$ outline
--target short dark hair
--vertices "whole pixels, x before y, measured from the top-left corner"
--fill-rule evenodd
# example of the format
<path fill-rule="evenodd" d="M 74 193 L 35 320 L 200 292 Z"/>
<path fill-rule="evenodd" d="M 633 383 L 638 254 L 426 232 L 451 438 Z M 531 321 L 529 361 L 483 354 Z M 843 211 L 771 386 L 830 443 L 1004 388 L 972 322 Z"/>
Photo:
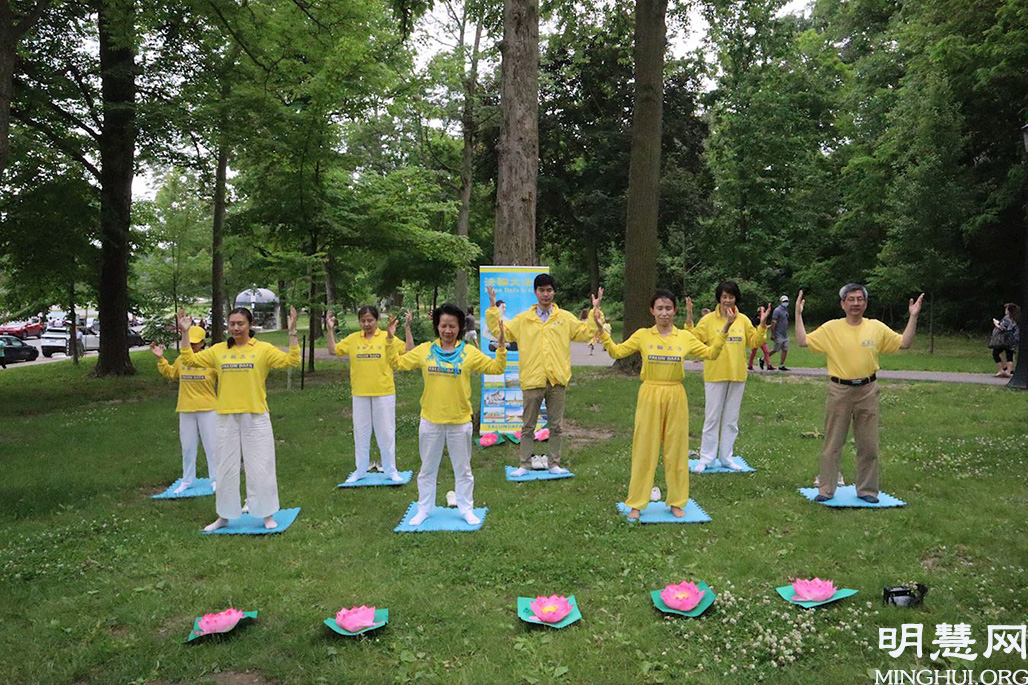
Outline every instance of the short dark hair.
<path fill-rule="evenodd" d="M 471 306 L 470 305 L 467 309 L 467 314 L 472 315 L 473 315 L 474 311 L 474 308 Z"/>
<path fill-rule="evenodd" d="M 371 314 L 376 321 L 380 318 L 380 313 L 376 306 L 372 305 L 362 305 L 358 310 L 357 314 L 359 319 L 366 313 Z"/>
<path fill-rule="evenodd" d="M 724 280 L 719 283 L 715 291 L 715 301 L 720 304 L 720 300 L 723 293 L 727 293 L 734 296 L 736 300 L 736 305 L 739 305 L 742 301 L 742 296 L 738 284 L 732 280 Z"/>
<path fill-rule="evenodd" d="M 496 300 L 495 305 L 497 307 L 503 304 L 505 304 L 505 301 L 501 299 L 500 300 Z"/>
<path fill-rule="evenodd" d="M 1020 323 L 1020 307 L 1016 303 L 1010 302 L 1004 305 L 1004 308 L 1010 318 L 1016 323 Z"/>
<path fill-rule="evenodd" d="M 673 306 L 677 308 L 676 298 L 672 292 L 666 289 L 658 288 L 655 291 L 650 300 L 650 308 L 653 308 L 658 299 L 666 299 L 670 300 Z"/>
<path fill-rule="evenodd" d="M 248 331 L 250 339 L 251 338 L 255 337 L 255 333 L 252 329 L 253 323 L 253 316 L 251 311 L 244 307 L 238 307 L 231 310 L 226 320 L 234 314 L 242 314 L 247 320 L 251 330 Z M 227 347 L 232 348 L 235 343 L 234 339 L 230 336 L 227 341 Z"/>
<path fill-rule="evenodd" d="M 458 335 L 458 340 L 463 337 L 466 317 L 464 311 L 455 305 L 450 303 L 444 303 L 435 309 L 432 314 L 433 326 L 436 336 L 439 337 L 439 324 L 442 315 L 451 315 L 457 318 L 459 326 Z"/>
<path fill-rule="evenodd" d="M 556 289 L 555 279 L 548 273 L 537 274 L 534 280 L 533 289 L 535 290 L 541 287 L 549 286 Z"/>

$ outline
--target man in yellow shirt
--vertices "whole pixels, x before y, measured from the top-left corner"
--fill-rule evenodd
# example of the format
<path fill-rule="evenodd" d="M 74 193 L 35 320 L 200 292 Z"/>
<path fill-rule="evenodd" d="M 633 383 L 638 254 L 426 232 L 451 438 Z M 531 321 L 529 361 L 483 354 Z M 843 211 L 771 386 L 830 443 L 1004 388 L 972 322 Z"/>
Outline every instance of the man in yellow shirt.
<path fill-rule="evenodd" d="M 594 320 L 579 321 L 570 311 L 562 310 L 554 303 L 555 281 L 550 274 L 539 274 L 533 282 L 537 304 L 504 323 L 507 341 L 518 343 L 519 359 L 519 373 L 524 405 L 523 423 L 520 445 L 520 466 L 509 474 L 515 477 L 528 473 L 533 455 L 535 427 L 541 405 L 545 402 L 547 409 L 547 425 L 550 431 L 547 449 L 549 471 L 554 474 L 565 474 L 569 471 L 560 465 L 561 440 L 566 388 L 571 376 L 570 343 L 574 341 L 587 343 L 598 333 Z M 496 337 L 501 318 L 493 287 L 487 287 L 491 307 L 485 313 L 486 324 L 490 332 Z M 593 308 L 598 308 L 602 300 L 603 289 L 599 288 L 597 296 L 592 298 Z"/>
<path fill-rule="evenodd" d="M 835 492 L 842 449 L 852 420 L 857 453 L 857 470 L 856 491 L 861 500 L 877 504 L 879 495 L 878 438 L 879 392 L 876 380 L 879 354 L 886 354 L 909 348 L 915 336 L 917 319 L 922 305 L 923 293 L 915 300 L 911 299 L 908 306 L 909 318 L 903 334 L 897 334 L 880 321 L 863 317 L 867 304 L 868 292 L 861 284 L 849 283 L 840 290 L 840 305 L 846 317 L 827 322 L 808 335 L 805 330 L 802 315 L 804 306 L 803 291 L 799 292 L 796 304 L 796 340 L 799 347 L 809 347 L 813 352 L 826 354 L 830 380 L 826 405 L 825 441 L 820 460 L 819 493 L 814 500 L 821 502 L 831 499 Z"/>
<path fill-rule="evenodd" d="M 179 390 L 176 410 L 179 416 L 180 440 L 182 455 L 183 475 L 179 485 L 172 493 L 180 494 L 192 486 L 196 476 L 196 464 L 199 441 L 203 443 L 212 489 L 216 489 L 216 388 L 217 370 L 186 364 L 180 354 L 172 365 L 164 358 L 164 347 L 152 342 L 150 346 L 151 351 L 157 358 L 158 371 L 169 380 L 179 379 Z M 199 326 L 191 326 L 187 332 L 191 350 L 198 354 L 205 346 L 206 330 Z"/>

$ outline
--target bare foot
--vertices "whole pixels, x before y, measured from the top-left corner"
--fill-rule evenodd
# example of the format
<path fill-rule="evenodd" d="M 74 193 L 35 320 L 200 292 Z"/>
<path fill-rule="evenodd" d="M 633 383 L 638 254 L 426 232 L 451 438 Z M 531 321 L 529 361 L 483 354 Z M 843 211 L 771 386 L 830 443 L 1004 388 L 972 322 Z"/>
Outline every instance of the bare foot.
<path fill-rule="evenodd" d="M 640 510 L 633 508 L 628 515 L 628 520 L 637 520 L 640 518 L 641 514 Z"/>
<path fill-rule="evenodd" d="M 228 524 L 228 520 L 219 516 L 215 521 L 204 528 L 204 532 L 211 532 L 220 529 Z"/>
<path fill-rule="evenodd" d="M 678 518 L 682 518 L 686 515 L 685 511 L 681 508 L 673 505 L 670 509 L 673 516 Z"/>
<path fill-rule="evenodd" d="M 274 529 L 278 527 L 278 523 L 274 519 L 272 516 L 265 516 L 264 519 L 264 527 L 269 530 Z"/>

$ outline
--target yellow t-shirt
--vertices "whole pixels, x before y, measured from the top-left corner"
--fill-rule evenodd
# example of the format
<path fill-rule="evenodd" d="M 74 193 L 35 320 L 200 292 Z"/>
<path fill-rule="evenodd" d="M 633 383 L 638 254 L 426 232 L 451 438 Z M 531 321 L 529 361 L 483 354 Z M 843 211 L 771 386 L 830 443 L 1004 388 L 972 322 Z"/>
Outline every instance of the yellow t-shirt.
<path fill-rule="evenodd" d="M 826 323 L 807 335 L 808 348 L 813 352 L 826 354 L 829 375 L 846 380 L 854 380 L 869 377 L 880 368 L 878 361 L 879 354 L 896 353 L 900 348 L 903 337 L 878 320 L 864 318 L 858 326 L 850 326 L 844 317 Z"/>
<path fill-rule="evenodd" d="M 506 366 L 506 348 L 500 347 L 496 352 L 495 361 L 472 345 L 461 343 L 459 359 L 451 363 L 436 358 L 433 353 L 433 345 L 439 345 L 438 339 L 433 343 L 424 343 L 403 354 L 394 346 L 387 346 L 388 360 L 394 369 L 404 371 L 422 369 L 424 385 L 421 401 L 421 417 L 436 424 L 463 424 L 471 421 L 471 398 L 470 371 L 476 371 L 486 374 L 502 374 Z"/>
<path fill-rule="evenodd" d="M 682 382 L 684 376 L 683 363 L 687 355 L 713 360 L 718 358 L 725 344 L 726 336 L 719 334 L 715 335 L 709 346 L 701 342 L 691 332 L 673 327 L 671 333 L 666 337 L 661 335 L 655 325 L 654 327 L 636 330 L 622 345 L 614 343 L 608 332 L 604 331 L 600 339 L 609 355 L 613 358 L 617 359 L 629 356 L 637 352 L 641 354 L 642 362 L 640 378 L 643 382 L 672 383 Z"/>
<path fill-rule="evenodd" d="M 268 412 L 265 381 L 270 369 L 299 366 L 301 359 L 299 346 L 291 346 L 287 354 L 269 343 L 250 338 L 246 344 L 229 348 L 226 342 L 218 343 L 196 354 L 189 348 L 183 349 L 180 358 L 184 364 L 215 369 L 218 373 L 218 390 L 216 410 L 219 414 L 254 413 L 260 414 Z"/>
<path fill-rule="evenodd" d="M 747 380 L 748 349 L 759 346 L 764 340 L 767 330 L 765 326 L 754 327 L 751 321 L 746 315 L 739 313 L 728 332 L 727 339 L 723 352 L 714 362 L 704 362 L 704 382 L 723 382 L 727 381 L 740 382 Z M 707 344 L 725 328 L 726 320 L 720 313 L 718 308 L 701 318 L 692 330 L 693 334 L 702 342 Z"/>
<path fill-rule="evenodd" d="M 181 355 L 171 365 L 163 356 L 157 359 L 157 366 L 160 373 L 169 380 L 179 379 L 178 401 L 176 408 L 176 412 L 203 412 L 215 410 L 217 399 L 216 385 L 217 373 L 215 369 L 196 366 L 186 365 Z"/>
<path fill-rule="evenodd" d="M 350 371 L 351 391 L 354 396 L 383 396 L 395 394 L 394 374 L 386 356 L 387 332 L 378 328 L 370 340 L 365 337 L 363 331 L 352 333 L 337 343 L 334 353 L 338 356 L 348 356 L 350 361 Z M 405 342 L 395 337 L 392 344 L 397 348 L 398 355 L 405 351 Z"/>
<path fill-rule="evenodd" d="M 549 316 L 545 322 L 538 316 L 537 304 L 504 323 L 506 342 L 517 342 L 519 352 L 519 376 L 522 389 L 544 388 L 548 382 L 553 385 L 567 385 L 571 376 L 570 353 L 570 343 L 574 341 L 588 343 L 599 329 L 591 316 L 585 321 L 581 321 L 568 311 L 560 309 L 556 304 L 552 304 Z M 494 336 L 498 336 L 499 309 L 494 306 L 486 310 L 485 317 L 487 327 Z"/>

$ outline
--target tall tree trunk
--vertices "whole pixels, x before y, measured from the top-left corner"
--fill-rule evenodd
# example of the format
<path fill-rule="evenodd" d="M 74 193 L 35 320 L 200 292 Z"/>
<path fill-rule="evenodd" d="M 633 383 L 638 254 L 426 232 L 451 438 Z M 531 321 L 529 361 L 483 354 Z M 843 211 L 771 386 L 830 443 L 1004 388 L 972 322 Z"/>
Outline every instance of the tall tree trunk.
<path fill-rule="evenodd" d="M 434 312 L 438 305 L 438 294 L 439 288 L 437 283 L 434 287 L 432 301 L 432 309 Z"/>
<path fill-rule="evenodd" d="M 224 279 L 224 265 L 223 238 L 226 214 L 227 169 L 228 161 L 228 152 L 227 145 L 222 137 L 218 151 L 213 203 L 212 246 L 211 288 L 212 295 L 211 316 L 211 335 L 212 343 L 222 342 L 224 338 L 224 322 L 226 298 Z"/>
<path fill-rule="evenodd" d="M 636 0 L 634 59 L 635 89 L 627 209 L 626 254 L 624 297 L 624 334 L 625 340 L 638 329 L 653 324 L 649 312 L 649 299 L 655 287 L 658 244 L 658 220 L 663 88 L 662 82 L 666 39 L 665 15 L 668 0 Z M 636 356 L 626 365 L 637 367 L 640 362 Z"/>
<path fill-rule="evenodd" d="M 13 80 L 14 70 L 17 59 L 17 41 L 32 28 L 51 4 L 52 0 L 36 0 L 28 11 L 17 20 L 10 0 L 0 0 L 0 179 L 2 177 L 10 158 L 10 113 L 13 96 Z"/>
<path fill-rule="evenodd" d="M 934 308 L 935 300 L 934 293 L 931 293 L 929 297 L 929 354 L 934 354 L 935 343 L 934 332 Z"/>
<path fill-rule="evenodd" d="M 69 330 L 69 351 L 72 357 L 73 364 L 77 366 L 80 358 L 79 349 L 77 342 L 77 333 L 78 331 L 76 309 L 76 298 L 74 282 L 69 285 L 69 310 L 71 317 L 71 326 Z"/>
<path fill-rule="evenodd" d="M 1028 389 L 1028 188 L 1024 192 L 1024 200 L 1023 205 L 1025 209 L 1023 220 L 1023 239 L 1022 248 L 1023 252 L 1022 293 L 1020 331 L 1020 336 L 1016 359 L 1016 365 L 1010 381 L 1006 386 L 1015 389 Z"/>
<path fill-rule="evenodd" d="M 590 293 L 594 294 L 597 293 L 600 283 L 598 247 L 595 241 L 595 236 L 587 238 L 587 245 L 586 249 L 590 282 Z"/>
<path fill-rule="evenodd" d="M 504 0 L 502 57 L 501 100 L 502 123 L 498 152 L 498 176 L 494 260 L 496 264 L 530 265 L 535 263 L 535 232 L 538 162 L 538 71 L 539 51 L 538 0 Z"/>
<path fill-rule="evenodd" d="M 279 329 L 283 329 L 287 328 L 288 323 L 288 312 L 285 303 L 285 290 L 286 286 L 284 281 L 280 279 L 277 282 L 279 303 L 278 307 L 279 311 L 278 319 Z"/>
<path fill-rule="evenodd" d="M 309 289 L 308 294 L 308 312 L 309 316 L 308 335 L 308 357 L 307 366 L 308 372 L 315 373 L 315 342 L 320 335 L 320 323 L 321 317 L 320 310 L 316 305 L 318 298 L 318 280 L 312 267 L 308 276 Z M 316 250 L 316 246 L 312 246 L 312 250 Z"/>
<path fill-rule="evenodd" d="M 477 22 L 475 30 L 475 35 L 471 55 L 470 66 L 464 78 L 464 101 L 462 117 L 463 141 L 461 174 L 460 205 L 457 226 L 457 235 L 465 237 L 469 236 L 469 224 L 472 189 L 473 152 L 476 130 L 474 115 L 474 99 L 477 87 L 477 74 L 480 42 L 482 31 L 482 22 Z M 466 311 L 468 304 L 468 268 L 462 267 L 457 270 L 455 285 L 455 297 L 457 306 Z"/>
<path fill-rule="evenodd" d="M 135 370 L 130 360 L 127 335 L 128 297 L 128 267 L 130 252 L 130 236 L 135 129 L 134 4 L 120 0 L 106 0 L 99 7 L 99 48 L 103 105 L 103 122 L 100 144 L 101 178 L 100 207 L 101 241 L 101 275 L 98 301 L 100 316 L 100 350 L 95 372 L 97 376 L 134 374 Z"/>
<path fill-rule="evenodd" d="M 330 309 L 334 309 L 336 302 L 336 289 L 334 277 L 335 259 L 331 253 L 328 253 L 324 267 L 325 291 L 326 306 Z"/>

